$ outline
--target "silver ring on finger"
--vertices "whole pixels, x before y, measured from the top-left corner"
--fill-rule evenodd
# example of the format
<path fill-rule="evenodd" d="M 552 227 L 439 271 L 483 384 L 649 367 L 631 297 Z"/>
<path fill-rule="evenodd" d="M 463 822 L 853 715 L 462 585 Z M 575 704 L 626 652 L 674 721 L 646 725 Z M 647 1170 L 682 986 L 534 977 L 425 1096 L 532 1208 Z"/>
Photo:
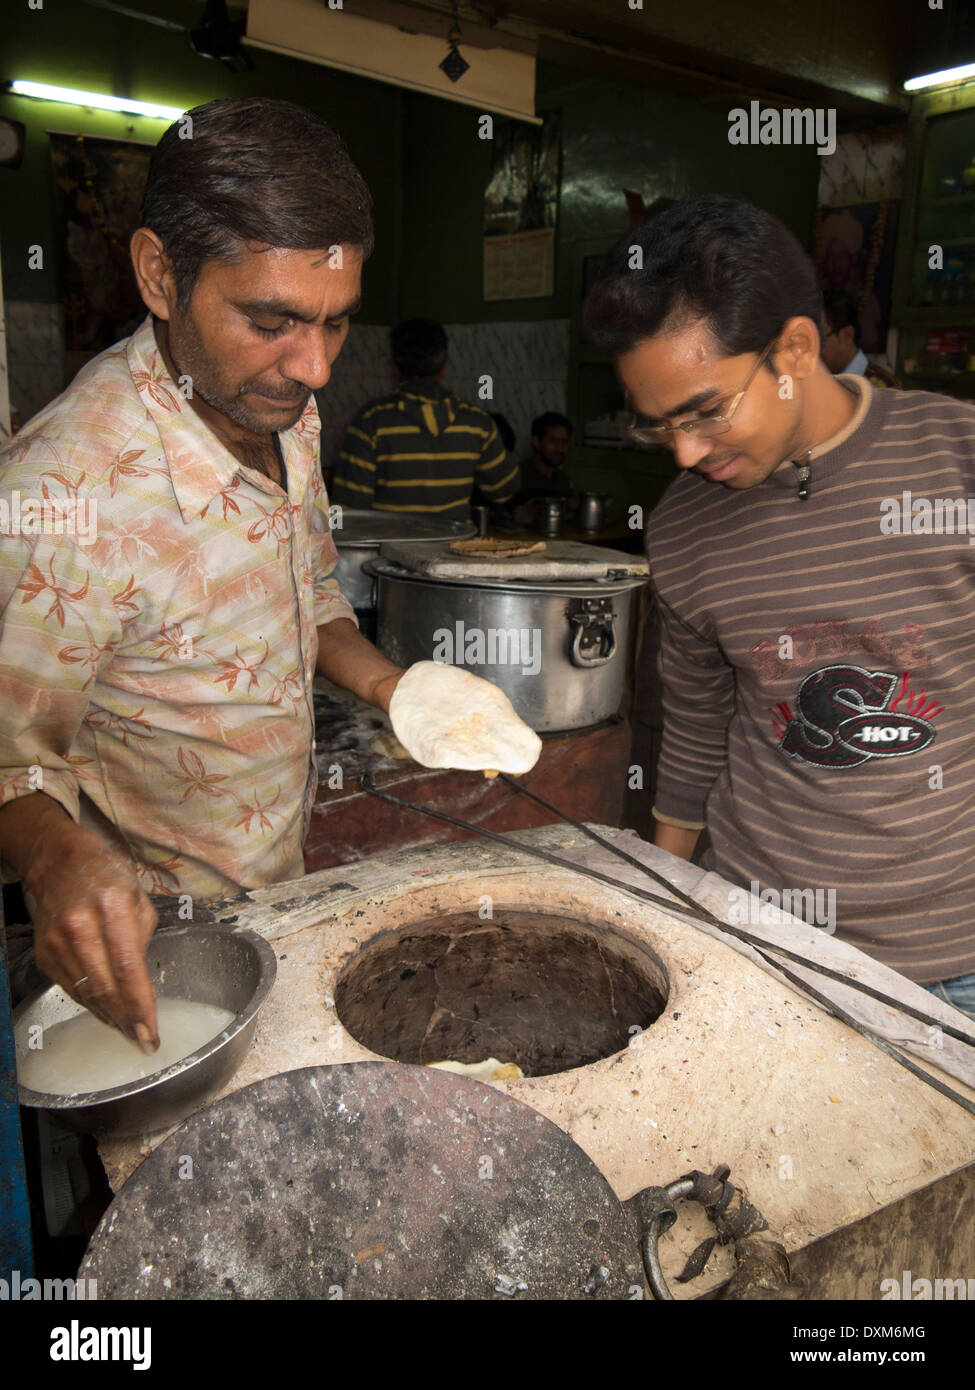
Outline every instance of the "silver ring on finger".
<path fill-rule="evenodd" d="M 72 987 L 72 989 L 77 990 L 80 986 L 88 981 L 89 977 L 86 975 L 77 981 Z"/>

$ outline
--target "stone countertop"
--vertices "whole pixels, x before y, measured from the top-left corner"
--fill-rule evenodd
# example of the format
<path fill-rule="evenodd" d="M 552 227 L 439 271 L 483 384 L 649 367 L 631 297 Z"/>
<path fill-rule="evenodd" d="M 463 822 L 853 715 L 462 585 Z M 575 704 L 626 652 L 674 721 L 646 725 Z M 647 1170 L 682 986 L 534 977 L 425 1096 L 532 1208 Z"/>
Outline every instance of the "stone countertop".
<path fill-rule="evenodd" d="M 211 905 L 207 920 L 226 929 L 254 928 L 272 944 L 278 957 L 278 979 L 260 1016 L 252 1048 L 223 1095 L 270 1075 L 307 1066 L 376 1058 L 346 1030 L 335 1009 L 336 978 L 365 944 L 429 916 L 471 910 L 484 893 L 543 912 L 563 912 L 650 945 L 666 966 L 670 991 L 665 1012 L 618 1054 L 566 1072 L 493 1083 L 559 1124 L 588 1153 L 623 1200 L 647 1185 L 726 1162 L 789 1250 L 797 1249 L 973 1162 L 975 1133 L 970 1117 L 778 977 L 747 945 L 625 894 L 623 885 L 647 880 L 565 825 L 510 834 L 510 846 L 471 842 L 379 856 Z M 798 951 L 958 1025 L 960 1016 L 915 985 L 837 940 L 780 913 L 780 922 L 749 928 L 754 934 Z M 944 1038 L 940 1049 L 930 1029 L 835 982 L 813 975 L 816 986 L 925 1063 L 975 1083 L 969 1050 Z M 632 833 L 598 827 L 722 916 L 728 911 L 730 885 L 643 843 Z M 116 1190 L 170 1130 L 133 1139 L 103 1140 L 99 1146 L 110 1182 Z M 679 1268 L 702 1232 L 692 1224 L 660 1245 L 666 1268 Z M 516 848 L 519 841 L 546 847 L 568 860 L 564 870 L 530 860 Z M 618 888 L 581 878 L 568 867 L 573 860 L 615 875 Z M 717 1251 L 706 1278 L 678 1296 L 693 1296 L 728 1274 Z"/>
<path fill-rule="evenodd" d="M 330 767 L 341 766 L 344 781 L 357 781 L 367 768 L 381 779 L 385 774 L 419 769 L 395 738 L 387 715 L 382 711 L 320 677 L 316 677 L 313 689 L 315 721 L 315 754 L 319 779 L 319 794 L 328 789 Z"/>

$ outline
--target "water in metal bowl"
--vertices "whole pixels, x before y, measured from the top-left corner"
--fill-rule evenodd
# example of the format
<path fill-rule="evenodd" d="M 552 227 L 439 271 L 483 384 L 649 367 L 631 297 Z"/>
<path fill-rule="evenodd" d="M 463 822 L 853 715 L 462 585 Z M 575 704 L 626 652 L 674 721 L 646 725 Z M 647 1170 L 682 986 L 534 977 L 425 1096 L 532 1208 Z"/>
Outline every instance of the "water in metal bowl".
<path fill-rule="evenodd" d="M 157 997 L 201 1002 L 231 1011 L 234 1017 L 219 1033 L 187 1056 L 156 1073 L 109 1089 L 58 1096 L 19 1085 L 20 1103 L 26 1107 L 49 1110 L 73 1128 L 94 1133 L 129 1135 L 152 1131 L 180 1121 L 221 1088 L 237 1070 L 251 1042 L 260 1009 L 269 994 L 276 975 L 276 958 L 271 947 L 256 932 L 191 927 L 160 930 L 151 940 L 145 961 Z M 46 1030 L 84 1011 L 58 986 L 51 985 L 23 1001 L 13 1013 L 18 1066 Z"/>

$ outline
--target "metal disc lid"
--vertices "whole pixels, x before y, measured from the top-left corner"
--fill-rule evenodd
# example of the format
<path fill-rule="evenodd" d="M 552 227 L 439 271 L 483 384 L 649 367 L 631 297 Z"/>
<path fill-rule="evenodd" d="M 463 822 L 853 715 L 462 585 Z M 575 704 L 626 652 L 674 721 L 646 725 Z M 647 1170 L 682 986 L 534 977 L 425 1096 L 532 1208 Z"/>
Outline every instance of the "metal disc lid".
<path fill-rule="evenodd" d="M 537 550 L 525 548 L 525 553 L 509 555 L 457 554 L 450 549 L 450 542 L 442 540 L 438 543 L 418 545 L 401 541 L 385 541 L 380 548 L 381 562 L 388 561 L 418 575 L 438 581 L 472 583 L 524 580 L 547 586 L 552 583 L 619 579 L 631 577 L 641 580 L 648 578 L 649 568 L 646 557 L 580 542 L 564 540 L 548 540 Z"/>
<path fill-rule="evenodd" d="M 539 576 L 515 576 L 508 578 L 447 578 L 428 574 L 380 557 L 366 561 L 362 567 L 363 573 L 370 577 L 410 583 L 427 587 L 493 591 L 498 592 L 586 597 L 604 592 L 613 596 L 643 586 L 647 581 L 647 575 L 635 575 L 626 571 L 612 571 L 596 573 L 585 579 L 564 579 Z"/>
<path fill-rule="evenodd" d="M 154 1150 L 121 1189 L 94 1234 L 79 1274 L 98 1280 L 99 1297 L 139 1299 L 626 1299 L 642 1281 L 638 1243 L 629 1215 L 595 1165 L 564 1131 L 529 1106 L 482 1082 L 425 1067 L 378 1061 L 311 1067 L 269 1077 L 226 1097 L 193 1117 Z"/>
<path fill-rule="evenodd" d="M 427 541 L 466 539 L 476 536 L 476 526 L 470 521 L 454 521 L 364 509 L 341 508 L 341 526 L 333 528 L 333 538 L 337 546 L 376 547 L 387 541 Z"/>

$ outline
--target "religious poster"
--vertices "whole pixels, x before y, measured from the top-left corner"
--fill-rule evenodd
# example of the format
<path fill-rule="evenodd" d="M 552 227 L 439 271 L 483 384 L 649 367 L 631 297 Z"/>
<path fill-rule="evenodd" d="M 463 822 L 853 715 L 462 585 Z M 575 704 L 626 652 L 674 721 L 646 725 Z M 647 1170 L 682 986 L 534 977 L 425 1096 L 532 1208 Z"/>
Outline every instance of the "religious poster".
<path fill-rule="evenodd" d="M 539 127 L 495 117 L 492 170 L 485 193 L 484 297 L 487 301 L 551 296 L 554 292 L 554 255 L 559 181 L 560 125 L 558 113 L 549 113 Z"/>
<path fill-rule="evenodd" d="M 899 205 L 897 200 L 841 207 L 819 207 L 814 226 L 814 256 L 823 289 L 843 289 L 852 294 L 858 305 L 863 349 L 868 354 L 885 352 L 890 319 Z"/>
<path fill-rule="evenodd" d="M 136 141 L 104 139 L 65 133 L 50 133 L 56 192 L 56 221 L 60 244 L 61 280 L 65 319 L 67 377 L 68 381 L 85 362 L 133 331 L 147 314 L 136 284 L 129 257 L 129 239 L 140 224 L 140 209 L 152 146 Z"/>

